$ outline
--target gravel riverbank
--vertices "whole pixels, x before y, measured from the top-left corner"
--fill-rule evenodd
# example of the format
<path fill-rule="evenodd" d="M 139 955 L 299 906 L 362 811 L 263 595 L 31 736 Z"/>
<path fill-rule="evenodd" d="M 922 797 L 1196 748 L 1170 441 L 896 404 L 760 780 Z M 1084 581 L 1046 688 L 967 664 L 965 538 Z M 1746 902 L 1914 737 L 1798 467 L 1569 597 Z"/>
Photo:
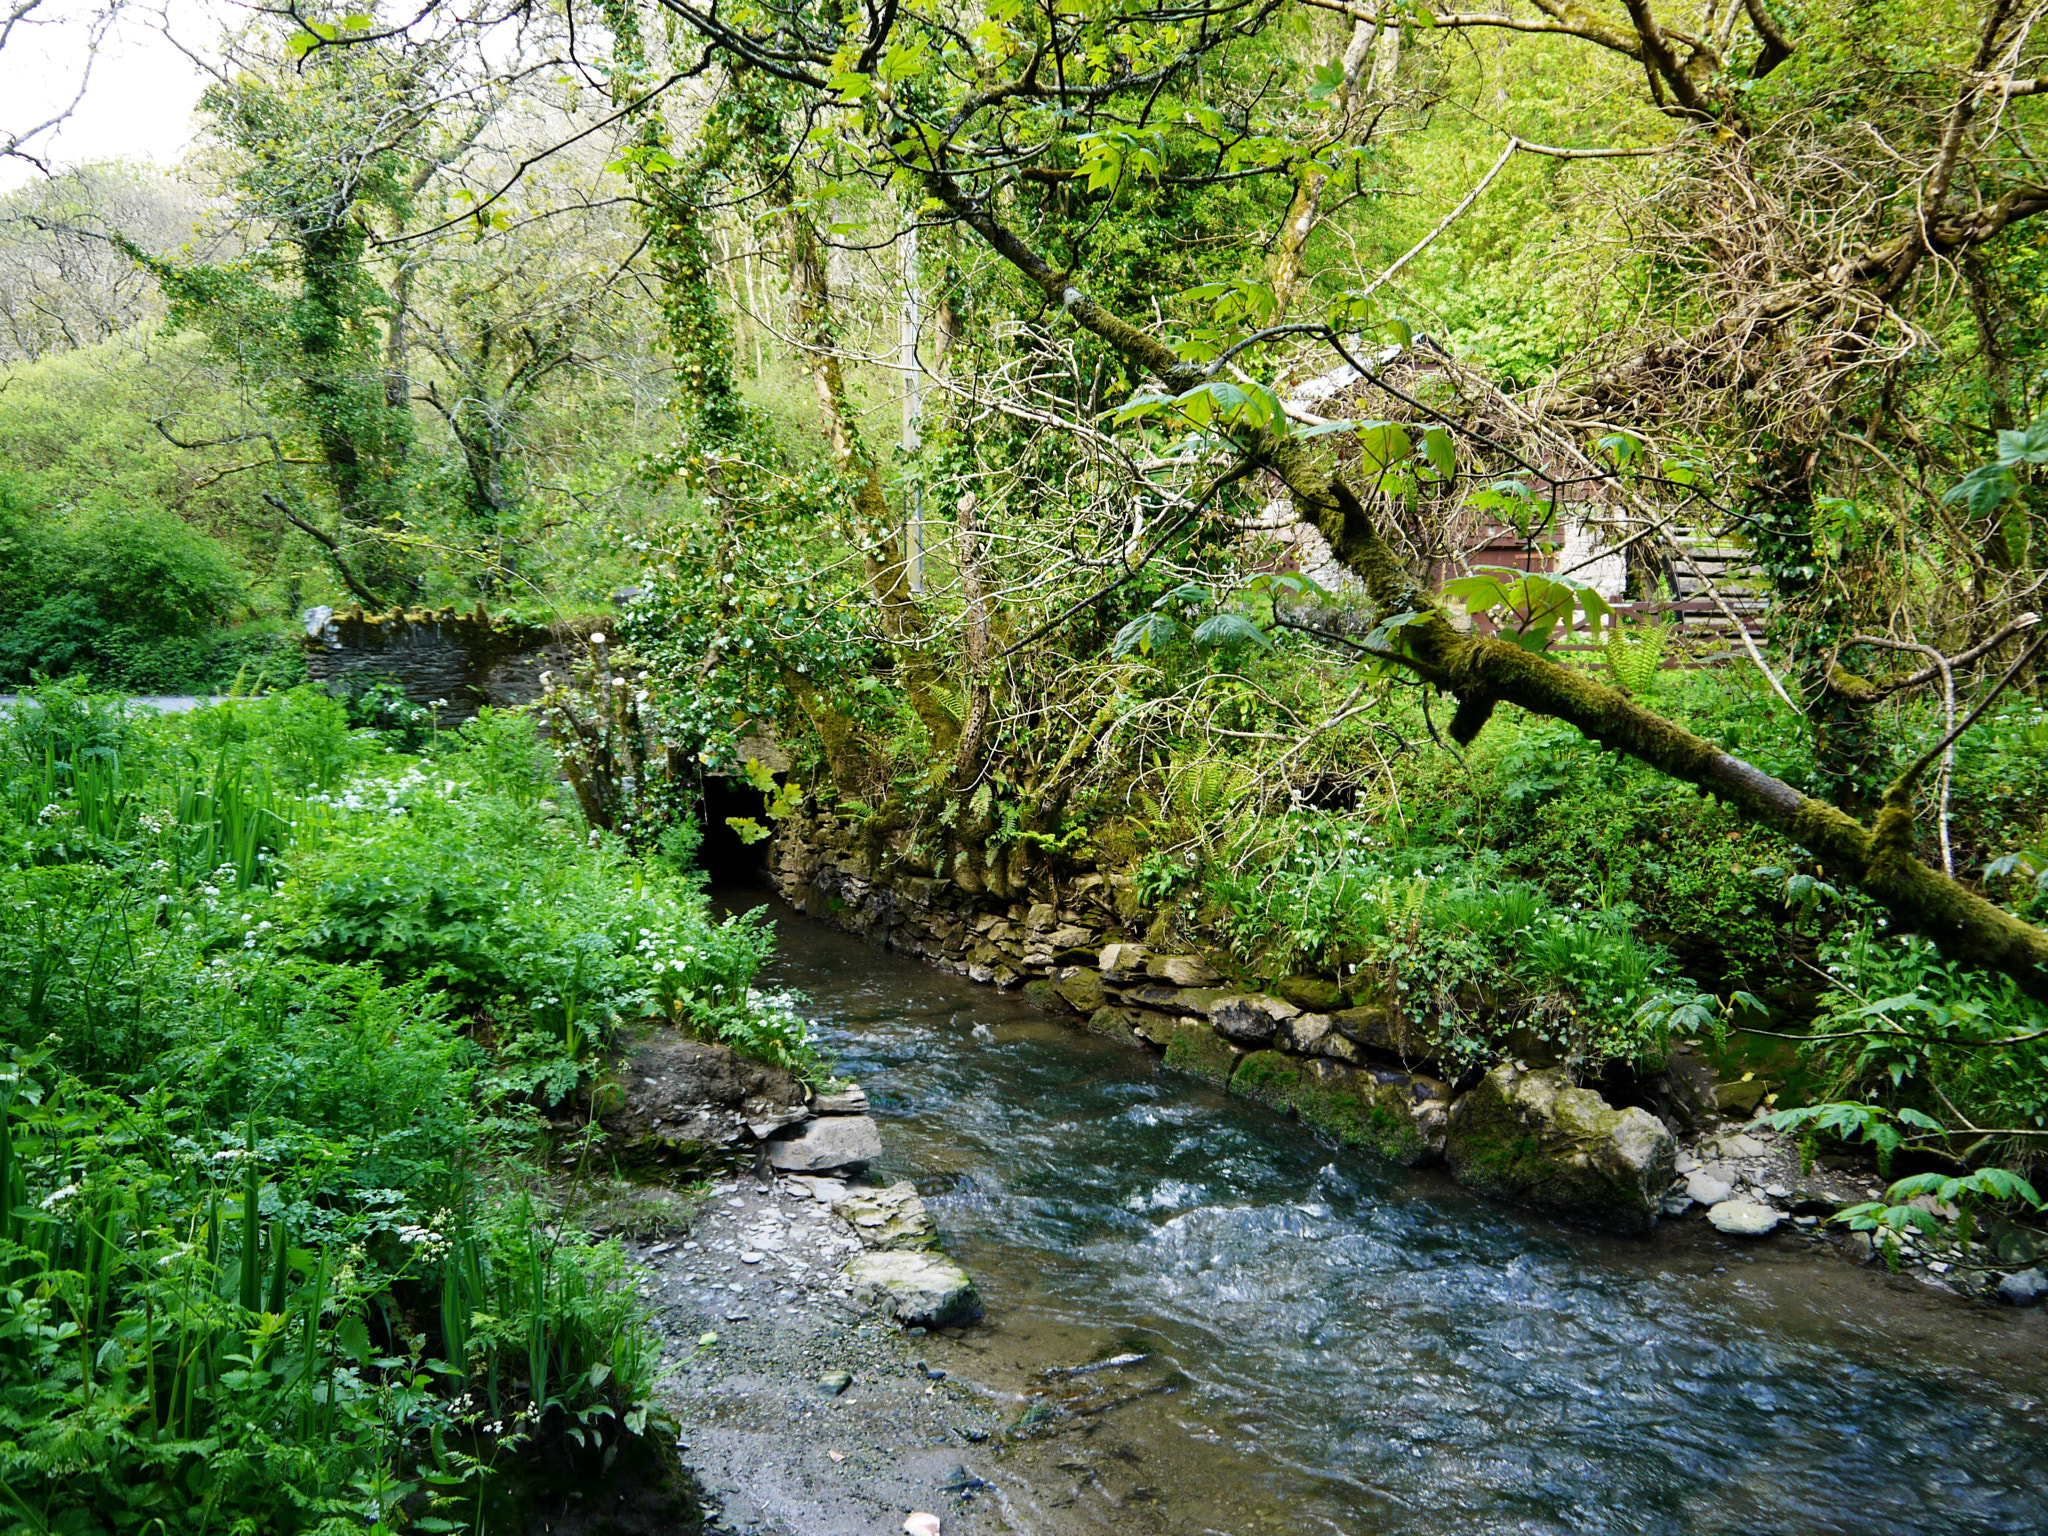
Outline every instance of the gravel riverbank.
<path fill-rule="evenodd" d="M 1049 1368 L 1037 1382 L 1020 1377 L 972 1326 L 909 1330 L 857 1300 L 842 1267 L 863 1248 L 850 1226 L 813 1193 L 816 1180 L 744 1177 L 715 1184 L 686 1236 L 630 1242 L 665 1349 L 660 1398 L 682 1424 L 682 1455 L 703 1486 L 707 1532 L 749 1536 L 893 1536 L 913 1511 L 938 1515 L 944 1536 L 1027 1532 L 1039 1536 L 1156 1528 L 1149 1505 L 1158 1495 L 1134 1457 L 1076 1452 L 1066 1438 L 1092 1439 L 1121 1399 L 1160 1390 L 1135 1359 Z"/>

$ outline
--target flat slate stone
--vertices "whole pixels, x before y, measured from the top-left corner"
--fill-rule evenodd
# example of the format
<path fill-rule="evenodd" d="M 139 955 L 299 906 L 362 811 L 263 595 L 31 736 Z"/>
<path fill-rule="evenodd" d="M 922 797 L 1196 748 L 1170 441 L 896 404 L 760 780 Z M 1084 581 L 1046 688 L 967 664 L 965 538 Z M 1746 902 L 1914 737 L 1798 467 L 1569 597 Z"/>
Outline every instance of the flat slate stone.
<path fill-rule="evenodd" d="M 856 1115 L 865 1114 L 868 1108 L 868 1099 L 864 1088 L 856 1083 L 833 1091 L 817 1093 L 811 1107 L 817 1115 Z"/>
<path fill-rule="evenodd" d="M 1708 1220 L 1717 1230 L 1729 1235 L 1757 1236 L 1766 1235 L 1775 1229 L 1783 1219 L 1783 1214 L 1768 1206 L 1749 1201 L 1726 1200 L 1714 1205 L 1708 1212 Z"/>
<path fill-rule="evenodd" d="M 882 1147 L 876 1122 L 867 1115 L 832 1115 L 808 1121 L 797 1135 L 767 1143 L 770 1164 L 779 1171 L 797 1173 L 813 1173 L 866 1163 L 880 1156 Z"/>
<path fill-rule="evenodd" d="M 849 1188 L 831 1201 L 832 1211 L 853 1226 L 864 1247 L 879 1250 L 921 1250 L 931 1247 L 936 1240 L 935 1228 L 914 1185 L 904 1180 L 885 1189 Z"/>
<path fill-rule="evenodd" d="M 1698 1169 L 1686 1176 L 1685 1190 L 1691 1199 L 1710 1207 L 1729 1201 L 1733 1193 L 1733 1185 L 1728 1181 L 1715 1177 L 1706 1169 Z"/>

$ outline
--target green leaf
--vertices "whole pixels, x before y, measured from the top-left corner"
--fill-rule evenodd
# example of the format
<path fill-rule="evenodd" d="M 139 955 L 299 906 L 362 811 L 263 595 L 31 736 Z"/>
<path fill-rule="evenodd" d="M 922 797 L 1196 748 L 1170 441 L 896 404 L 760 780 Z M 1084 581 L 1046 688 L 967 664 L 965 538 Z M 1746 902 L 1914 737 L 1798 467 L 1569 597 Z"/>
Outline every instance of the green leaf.
<path fill-rule="evenodd" d="M 1641 439 L 1629 433 L 1619 432 L 1606 435 L 1597 440 L 1596 446 L 1616 468 L 1626 466 L 1641 452 L 1643 444 Z"/>
<path fill-rule="evenodd" d="M 1244 617 L 1233 614 L 1216 614 L 1197 627 L 1191 638 L 1196 646 L 1233 651 L 1252 646 L 1270 650 L 1274 648 L 1272 640 L 1257 626 Z"/>
<path fill-rule="evenodd" d="M 1423 442 L 1425 455 L 1441 477 L 1447 481 L 1454 478 L 1456 470 L 1456 447 L 1450 433 L 1441 427 L 1431 427 L 1425 431 Z"/>
<path fill-rule="evenodd" d="M 894 43 L 888 48 L 877 71 L 882 79 L 892 83 L 922 75 L 929 65 L 930 59 L 927 39 L 921 36 L 912 44 Z"/>
<path fill-rule="evenodd" d="M 367 1365 L 372 1357 L 372 1351 L 365 1321 L 359 1316 L 349 1316 L 341 1321 L 334 1330 L 336 1341 L 343 1353 L 359 1365 Z"/>
<path fill-rule="evenodd" d="M 1962 503 L 1973 514 L 1988 515 L 2007 501 L 2016 497 L 2019 491 L 2017 480 L 2009 468 L 1999 465 L 1983 465 L 1972 471 L 1942 497 L 1944 504 Z"/>
<path fill-rule="evenodd" d="M 1473 575 L 1455 579 L 1444 584 L 1441 592 L 1462 602 L 1469 614 L 1485 613 L 1507 602 L 1507 596 L 1498 579 L 1489 575 Z"/>
<path fill-rule="evenodd" d="M 1112 641 L 1110 649 L 1112 656 L 1126 656 L 1134 651 L 1147 656 L 1171 646 L 1180 636 L 1183 627 L 1174 619 L 1163 613 L 1151 612 L 1134 619 L 1122 627 Z"/>
<path fill-rule="evenodd" d="M 868 76 L 858 72 L 849 71 L 830 76 L 827 81 L 828 88 L 838 92 L 843 99 L 850 101 L 860 100 L 872 94 L 874 81 Z"/>
<path fill-rule="evenodd" d="M 1359 435 L 1364 472 L 1376 478 L 1383 476 L 1395 465 L 1408 459 L 1413 451 L 1413 443 L 1407 430 L 1397 423 L 1374 422 L 1361 424 Z"/>

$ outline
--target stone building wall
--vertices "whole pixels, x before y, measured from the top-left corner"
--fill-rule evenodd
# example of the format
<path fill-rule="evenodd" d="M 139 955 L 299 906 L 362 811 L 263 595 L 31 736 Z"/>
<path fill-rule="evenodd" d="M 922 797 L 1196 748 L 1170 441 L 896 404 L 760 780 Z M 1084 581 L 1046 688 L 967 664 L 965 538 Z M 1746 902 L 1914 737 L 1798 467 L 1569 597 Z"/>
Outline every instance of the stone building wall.
<path fill-rule="evenodd" d="M 396 678 L 411 701 L 436 708 L 445 724 L 459 724 L 472 718 L 483 704 L 505 707 L 533 702 L 541 696 L 540 672 L 564 669 L 586 649 L 573 627 L 549 628 L 496 619 L 480 610 L 467 614 L 454 610 L 405 610 L 382 614 L 315 608 L 306 615 L 308 673 L 314 684 L 332 688 L 353 674 L 366 673 Z"/>

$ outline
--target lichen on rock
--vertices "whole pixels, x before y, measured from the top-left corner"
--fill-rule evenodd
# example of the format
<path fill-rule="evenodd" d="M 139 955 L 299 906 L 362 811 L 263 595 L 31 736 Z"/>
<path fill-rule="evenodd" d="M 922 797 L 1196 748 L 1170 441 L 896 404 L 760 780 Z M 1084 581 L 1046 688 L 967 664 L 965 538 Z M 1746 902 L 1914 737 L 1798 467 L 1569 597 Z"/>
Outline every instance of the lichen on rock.
<path fill-rule="evenodd" d="M 887 1313 L 905 1326 L 938 1327 L 970 1323 L 982 1316 L 982 1305 L 972 1280 L 961 1267 L 941 1254 L 930 1252 L 868 1251 L 852 1259 L 844 1269 L 856 1301 Z"/>

